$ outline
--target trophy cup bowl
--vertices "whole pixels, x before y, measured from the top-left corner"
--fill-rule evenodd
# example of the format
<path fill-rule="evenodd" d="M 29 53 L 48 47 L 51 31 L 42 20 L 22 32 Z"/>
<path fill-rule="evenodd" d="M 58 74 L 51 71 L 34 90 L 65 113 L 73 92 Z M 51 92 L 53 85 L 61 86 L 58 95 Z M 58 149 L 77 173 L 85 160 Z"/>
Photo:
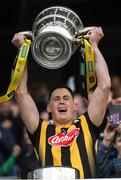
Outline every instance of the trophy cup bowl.
<path fill-rule="evenodd" d="M 74 41 L 76 33 L 77 34 L 83 30 L 83 24 L 81 20 L 76 13 L 69 9 L 69 8 L 58 6 L 54 6 L 43 10 L 43 11 L 38 14 L 33 23 L 32 30 L 32 42 L 31 49 L 32 55 L 35 61 L 40 65 L 46 68 L 51 69 L 57 69 L 65 65 L 70 59 L 73 53 L 75 52 L 79 45 L 79 42 Z"/>

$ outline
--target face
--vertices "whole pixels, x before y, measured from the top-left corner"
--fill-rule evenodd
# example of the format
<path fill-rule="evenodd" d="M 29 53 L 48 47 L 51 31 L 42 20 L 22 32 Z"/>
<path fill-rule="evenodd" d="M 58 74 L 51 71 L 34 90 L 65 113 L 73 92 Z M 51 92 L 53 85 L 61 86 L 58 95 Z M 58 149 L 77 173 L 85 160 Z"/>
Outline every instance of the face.
<path fill-rule="evenodd" d="M 52 94 L 50 98 L 50 101 L 47 109 L 52 115 L 53 120 L 57 123 L 55 124 L 66 124 L 72 121 L 74 116 L 74 113 L 76 109 L 76 104 L 75 104 L 72 96 L 70 92 L 65 88 L 57 88 L 59 89 L 55 89 Z"/>

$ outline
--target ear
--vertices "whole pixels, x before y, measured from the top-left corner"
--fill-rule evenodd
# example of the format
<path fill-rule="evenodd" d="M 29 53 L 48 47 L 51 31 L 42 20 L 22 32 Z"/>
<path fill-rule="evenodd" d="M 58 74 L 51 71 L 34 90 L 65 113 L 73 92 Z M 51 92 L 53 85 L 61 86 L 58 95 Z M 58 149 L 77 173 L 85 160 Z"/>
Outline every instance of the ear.
<path fill-rule="evenodd" d="M 51 108 L 49 104 L 47 106 L 47 112 L 50 113 L 51 113 Z"/>
<path fill-rule="evenodd" d="M 77 104 L 78 103 L 74 102 L 74 110 L 77 111 Z"/>

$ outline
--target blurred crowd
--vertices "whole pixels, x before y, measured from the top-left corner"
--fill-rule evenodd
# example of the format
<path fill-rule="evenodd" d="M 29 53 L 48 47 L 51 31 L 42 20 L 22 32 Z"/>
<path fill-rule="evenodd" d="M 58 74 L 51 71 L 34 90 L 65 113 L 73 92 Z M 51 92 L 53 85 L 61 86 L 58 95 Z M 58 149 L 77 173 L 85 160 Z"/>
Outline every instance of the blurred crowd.
<path fill-rule="evenodd" d="M 21 119 L 18 107 L 14 97 L 13 99 L 6 103 L 0 104 L 0 177 L 6 176 L 4 177 L 11 176 L 20 177 L 24 179 L 26 178 L 27 173 L 39 167 L 39 164 L 35 157 L 34 149 L 28 136 L 24 125 Z M 100 136 L 96 146 L 97 150 L 97 165 L 98 177 L 103 178 L 121 177 L 121 119 L 120 112 L 115 112 L 111 111 L 111 107 L 118 106 L 118 111 L 121 111 L 121 77 L 117 75 L 111 75 L 111 90 L 109 100 L 107 105 L 107 109 L 104 120 L 100 128 Z M 47 112 L 46 108 L 48 101 L 49 88 L 48 88 L 47 84 L 42 83 L 38 82 L 33 82 L 29 88 L 31 94 L 36 104 L 40 114 L 40 118 L 45 119 L 50 119 L 49 115 Z M 77 110 L 74 115 L 76 119 L 77 116 L 83 114 L 86 110 L 91 97 L 93 95 L 93 91 L 88 92 L 88 100 L 80 94 L 75 91 L 75 96 L 74 94 L 75 101 L 77 105 Z M 74 84 L 68 80 L 68 85 L 73 89 L 75 89 Z"/>

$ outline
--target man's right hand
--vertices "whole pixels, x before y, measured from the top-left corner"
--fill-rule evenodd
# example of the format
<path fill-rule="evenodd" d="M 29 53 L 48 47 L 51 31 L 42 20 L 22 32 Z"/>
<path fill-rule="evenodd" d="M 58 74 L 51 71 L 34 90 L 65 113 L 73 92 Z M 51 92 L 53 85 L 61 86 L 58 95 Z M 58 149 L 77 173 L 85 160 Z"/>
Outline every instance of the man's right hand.
<path fill-rule="evenodd" d="M 16 33 L 13 38 L 12 41 L 12 43 L 15 47 L 20 48 L 23 43 L 25 38 L 27 38 L 23 35 L 18 33 Z"/>

